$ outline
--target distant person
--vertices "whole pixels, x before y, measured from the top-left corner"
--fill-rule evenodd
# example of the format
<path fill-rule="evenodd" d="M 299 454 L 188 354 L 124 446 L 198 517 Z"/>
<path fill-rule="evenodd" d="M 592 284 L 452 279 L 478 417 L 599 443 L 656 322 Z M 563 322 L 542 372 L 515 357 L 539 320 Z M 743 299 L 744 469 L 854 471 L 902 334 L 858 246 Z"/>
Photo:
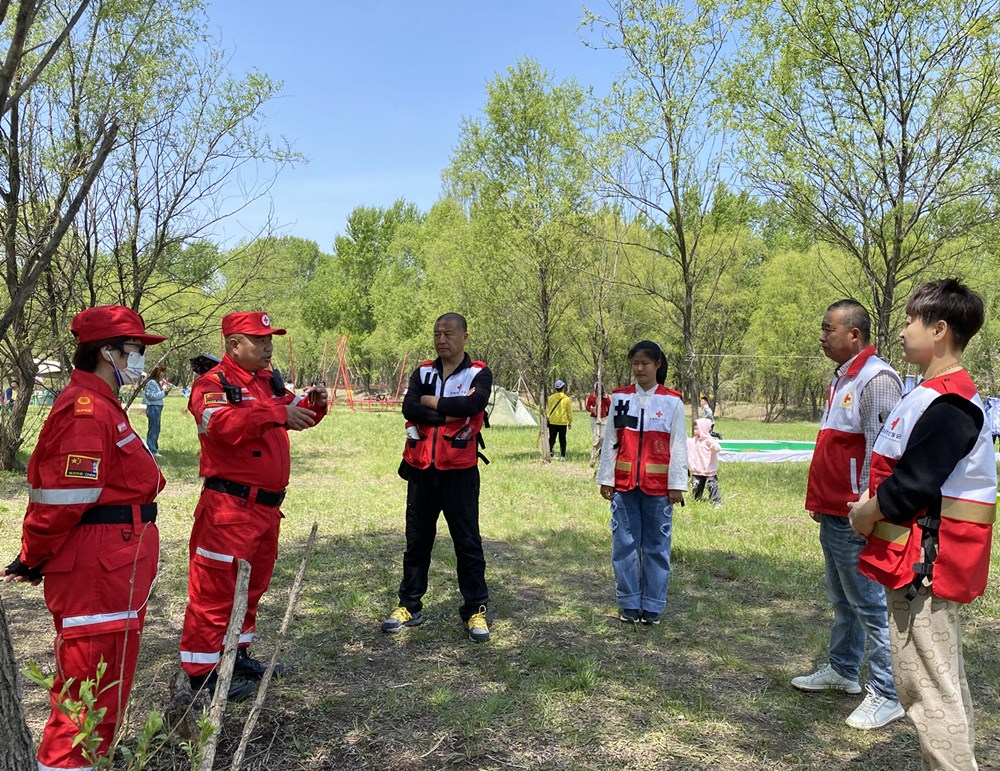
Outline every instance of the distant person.
<path fill-rule="evenodd" d="M 610 395 L 601 387 L 599 383 L 595 383 L 593 390 L 588 396 L 585 405 L 590 417 L 593 447 L 599 451 L 603 437 L 603 432 L 611 402 Z M 600 409 L 598 409 L 598 400 L 597 393 L 601 390 Z"/>
<path fill-rule="evenodd" d="M 84 756 L 79 719 L 62 710 L 64 700 L 79 700 L 82 683 L 97 680 L 99 667 L 107 667 L 94 691 L 95 701 L 87 716 L 93 756 L 106 756 L 120 728 L 131 691 L 149 599 L 158 570 L 159 548 L 156 498 L 166 481 L 133 428 L 118 398 L 120 388 L 142 378 L 145 348 L 167 339 L 147 332 L 142 317 L 125 306 L 101 306 L 82 310 L 69 325 L 76 344 L 69 383 L 56 398 L 27 466 L 28 496 L 19 555 L 1 572 L 5 580 L 43 585 L 45 602 L 55 626 L 55 671 L 50 693 L 51 710 L 37 750 L 38 769 L 91 769 L 94 757 Z"/>
<path fill-rule="evenodd" d="M 692 478 L 692 491 L 694 500 L 700 501 L 706 485 L 709 493 L 709 499 L 715 508 L 722 508 L 722 498 L 717 476 L 718 458 L 721 447 L 719 443 L 711 434 L 711 421 L 706 418 L 700 418 L 695 421 L 694 436 L 687 441 L 688 455 L 688 464 Z"/>
<path fill-rule="evenodd" d="M 167 382 L 165 387 L 160 385 L 160 381 L 165 373 L 165 369 L 161 364 L 154 368 L 144 389 L 142 401 L 146 406 L 146 414 L 148 425 L 146 439 L 146 446 L 155 457 L 162 457 L 158 451 L 158 440 L 160 432 L 164 397 L 172 390 L 172 385 Z"/>
<path fill-rule="evenodd" d="M 549 450 L 551 456 L 553 452 L 556 440 L 558 437 L 560 448 L 559 461 L 566 461 L 567 430 L 572 426 L 572 403 L 565 391 L 566 383 L 558 378 L 554 383 L 555 391 L 549 398 L 547 402 L 547 414 Z"/>
<path fill-rule="evenodd" d="M 439 515 L 443 513 L 454 544 L 458 582 L 463 599 L 459 613 L 471 641 L 481 643 L 491 639 L 486 616 L 490 599 L 485 578 L 485 560 L 479 526 L 480 480 L 478 462 L 485 411 L 492 389 L 493 375 L 483 361 L 472 360 L 464 350 L 468 336 L 466 319 L 458 313 L 445 313 L 434 324 L 434 343 L 438 359 L 425 361 L 411 374 L 401 409 L 406 420 L 406 439 L 399 475 L 408 482 L 405 521 L 406 547 L 397 605 L 382 622 L 381 631 L 393 634 L 423 623 L 422 599 L 427 589 L 429 568 Z"/>
<path fill-rule="evenodd" d="M 870 496 L 853 506 L 849 520 L 858 537 L 868 539 L 860 555 L 860 572 L 887 588 L 890 600 L 890 629 L 893 664 L 899 697 L 917 731 L 924 769 L 968 770 L 979 768 L 975 758 L 974 712 L 964 662 L 961 623 L 961 607 L 983 594 L 987 586 L 997 491 L 996 463 L 982 401 L 961 361 L 965 347 L 985 322 L 982 297 L 952 278 L 922 285 L 910 298 L 905 308 L 906 322 L 900 335 L 904 360 L 918 366 L 924 379 L 889 415 L 872 451 Z"/>
<path fill-rule="evenodd" d="M 700 406 L 699 417 L 710 421 L 710 424 L 714 424 L 714 413 L 706 396 L 702 395 L 700 398 Z"/>
<path fill-rule="evenodd" d="M 813 520 L 819 523 L 819 538 L 824 557 L 826 593 L 834 612 L 827 663 L 811 674 L 795 677 L 790 684 L 802 691 L 840 690 L 849 694 L 867 694 L 847 719 L 847 726 L 863 730 L 878 729 L 904 716 L 893 680 L 885 591 L 881 585 L 858 572 L 858 557 L 865 543 L 855 535 L 847 518 L 851 505 L 868 486 L 872 448 L 886 418 L 901 398 L 901 380 L 894 370 L 876 355 L 870 342 L 871 320 L 867 310 L 857 301 L 846 299 L 830 304 L 823 319 L 819 341 L 825 355 L 837 364 L 809 471 L 805 506 Z M 864 690 L 859 683 L 860 669 L 868 642 L 868 677 Z"/>
<path fill-rule="evenodd" d="M 667 368 L 665 357 L 657 344 L 644 340 L 635 344 L 627 355 L 635 384 L 613 391 L 611 412 L 615 430 L 606 432 L 597 477 L 602 497 L 611 502 L 611 521 L 612 559 L 620 621 L 659 625 L 665 607 L 669 581 L 673 505 L 682 502 L 688 483 L 685 410 L 679 393 L 664 386 Z"/>
<path fill-rule="evenodd" d="M 19 384 L 17 380 L 11 379 L 4 395 L 4 407 L 9 410 L 13 410 L 19 388 Z"/>

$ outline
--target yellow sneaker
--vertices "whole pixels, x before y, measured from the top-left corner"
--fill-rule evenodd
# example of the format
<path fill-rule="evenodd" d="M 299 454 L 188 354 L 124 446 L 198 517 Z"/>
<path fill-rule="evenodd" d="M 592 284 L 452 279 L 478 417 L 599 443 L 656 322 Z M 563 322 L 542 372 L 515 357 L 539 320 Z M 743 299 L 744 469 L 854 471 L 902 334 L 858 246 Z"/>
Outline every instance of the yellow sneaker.
<path fill-rule="evenodd" d="M 475 642 L 487 642 L 490 638 L 490 634 L 486 619 L 486 606 L 481 605 L 479 611 L 471 616 L 467 622 L 468 633 L 469 639 Z"/>
<path fill-rule="evenodd" d="M 387 633 L 395 633 L 400 631 L 405 627 L 417 626 L 423 623 L 424 617 L 420 611 L 413 614 L 406 608 L 398 605 L 382 623 L 381 630 Z"/>

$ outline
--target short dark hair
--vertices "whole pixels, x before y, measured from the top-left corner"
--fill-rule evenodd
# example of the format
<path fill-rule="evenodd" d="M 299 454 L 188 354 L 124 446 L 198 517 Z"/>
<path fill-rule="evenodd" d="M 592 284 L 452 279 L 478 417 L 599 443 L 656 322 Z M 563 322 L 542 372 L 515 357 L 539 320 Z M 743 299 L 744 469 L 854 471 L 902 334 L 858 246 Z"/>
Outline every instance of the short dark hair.
<path fill-rule="evenodd" d="M 864 344 L 869 344 L 871 337 L 871 318 L 867 309 L 859 302 L 853 299 L 845 298 L 835 302 L 828 307 L 827 312 L 835 310 L 841 310 L 843 315 L 843 322 L 850 328 L 857 328 L 861 333 Z"/>
<path fill-rule="evenodd" d="M 667 372 L 667 364 L 666 359 L 660 347 L 654 342 L 647 340 L 643 340 L 638 342 L 629 350 L 627 359 L 630 361 L 637 353 L 642 352 L 646 353 L 652 361 L 658 362 L 656 377 L 656 382 L 661 385 L 664 384 Z"/>
<path fill-rule="evenodd" d="M 934 282 L 929 282 L 920 286 L 908 300 L 905 310 L 906 314 L 912 318 L 920 318 L 927 326 L 942 320 L 948 324 L 953 340 L 960 350 L 964 350 L 971 338 L 982 328 L 985 318 L 984 303 L 981 296 L 955 278 L 947 278 Z"/>
<path fill-rule="evenodd" d="M 464 332 L 468 332 L 467 322 L 464 316 L 455 312 L 448 312 L 438 317 L 435 321 L 435 325 L 440 322 L 445 321 L 449 321 L 455 324 Z"/>
<path fill-rule="evenodd" d="M 100 349 L 109 345 L 121 350 L 127 337 L 119 337 L 112 338 L 89 342 L 78 345 L 72 359 L 73 368 L 92 373 L 96 371 Z"/>

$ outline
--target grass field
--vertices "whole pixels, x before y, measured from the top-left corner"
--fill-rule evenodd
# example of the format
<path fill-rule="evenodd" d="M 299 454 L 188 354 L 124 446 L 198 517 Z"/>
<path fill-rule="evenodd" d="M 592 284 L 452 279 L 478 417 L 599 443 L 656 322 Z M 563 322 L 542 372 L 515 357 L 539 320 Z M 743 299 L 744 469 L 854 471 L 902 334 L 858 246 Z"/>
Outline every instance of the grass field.
<path fill-rule="evenodd" d="M 490 465 L 482 469 L 482 518 L 491 600 L 491 643 L 480 645 L 467 641 L 459 621 L 453 550 L 442 522 L 425 603 L 426 624 L 392 637 L 379 633 L 379 621 L 395 602 L 402 556 L 405 485 L 396 475 L 403 435 L 401 417 L 394 413 L 355 414 L 339 408 L 318 428 L 293 436 L 293 470 L 275 579 L 262 605 L 256 654 L 267 657 L 311 524 L 318 520 L 320 538 L 283 658 L 298 669 L 271 689 L 249 758 L 257 769 L 725 769 L 730 771 L 812 769 L 910 769 L 919 767 L 919 749 L 908 720 L 869 734 L 846 728 L 844 720 L 860 699 L 842 694 L 805 695 L 790 688 L 789 680 L 826 661 L 830 615 L 824 592 L 817 526 L 802 512 L 806 464 L 732 464 L 719 471 L 725 506 L 720 510 L 691 502 L 674 512 L 673 575 L 663 624 L 636 628 L 616 621 L 607 510 L 587 469 L 589 430 L 583 413 L 570 433 L 569 463 L 544 466 L 537 458 L 537 436 L 531 429 L 491 429 L 486 435 Z M 199 487 L 194 426 L 180 396 L 168 398 L 160 444 L 169 485 L 161 497 L 162 573 L 150 606 L 134 699 L 137 717 L 165 704 L 177 664 L 177 643 L 186 600 L 187 538 Z M 966 660 L 976 711 L 980 768 L 1000 768 L 1000 573 L 994 560 L 990 590 L 965 613 Z M 51 623 L 37 588 L 0 584 L 20 659 L 52 668 Z M 0 547 L 12 558 L 18 547 L 25 492 L 23 478 L 0 476 Z M 814 439 L 816 426 L 803 423 L 762 424 L 721 420 L 718 427 L 727 439 Z M 227 717 L 217 768 L 226 768 L 248 707 L 234 704 Z M 32 732 L 39 735 L 47 709 L 46 695 L 34 685 L 23 685 Z M 180 752 L 168 748 L 154 767 L 182 768 Z"/>

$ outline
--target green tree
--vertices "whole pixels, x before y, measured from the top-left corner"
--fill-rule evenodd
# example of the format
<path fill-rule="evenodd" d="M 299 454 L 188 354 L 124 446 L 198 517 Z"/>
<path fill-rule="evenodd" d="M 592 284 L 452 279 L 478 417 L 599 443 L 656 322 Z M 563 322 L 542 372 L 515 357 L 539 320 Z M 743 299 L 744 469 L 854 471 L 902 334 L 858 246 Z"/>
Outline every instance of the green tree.
<path fill-rule="evenodd" d="M 993 0 L 926 0 L 916 3 L 899 0 L 791 0 L 761 4 L 750 26 L 753 35 L 732 72 L 728 91 L 737 107 L 733 125 L 741 133 L 743 162 L 757 188 L 783 204 L 815 237 L 852 256 L 874 313 L 876 339 L 881 350 L 889 351 L 895 320 L 914 282 L 933 267 L 943 267 L 956 252 L 947 245 L 975 246 L 982 225 L 996 218 L 997 153 L 1000 148 L 1000 75 L 997 56 L 1000 8 Z"/>
<path fill-rule="evenodd" d="M 481 118 L 464 121 L 460 139 L 446 176 L 457 198 L 467 203 L 479 238 L 477 259 L 485 263 L 485 287 L 475 295 L 496 325 L 496 335 L 516 348 L 519 369 L 544 405 L 560 353 L 559 334 L 572 298 L 575 259 L 580 248 L 579 219 L 589 206 L 587 195 L 591 176 L 584 113 L 586 94 L 574 81 L 557 82 L 533 60 L 523 59 L 487 84 L 487 100 Z M 543 457 L 548 458 L 543 409 L 540 440 Z"/>
<path fill-rule="evenodd" d="M 635 214 L 644 232 L 630 244 L 637 257 L 632 261 L 632 279 L 678 334 L 681 351 L 682 385 L 691 406 L 692 414 L 696 414 L 700 390 L 698 360 L 703 315 L 713 307 L 720 280 L 731 263 L 735 233 L 711 225 L 709 219 L 720 184 L 726 139 L 722 126 L 726 107 L 719 99 L 718 87 L 723 53 L 736 44 L 734 10 L 710 1 L 690 3 L 679 0 L 614 0 L 606 14 L 586 11 L 583 23 L 600 37 L 592 45 L 612 49 L 622 57 L 625 68 L 602 107 L 601 123 L 606 138 L 608 163 L 602 174 L 602 193 Z"/>
<path fill-rule="evenodd" d="M 398 270 L 400 275 L 411 273 L 415 267 L 414 256 L 405 239 L 397 241 L 397 233 L 405 226 L 419 225 L 424 216 L 415 205 L 399 200 L 390 208 L 358 206 L 349 215 L 344 235 L 336 236 L 333 256 L 321 262 L 315 279 L 306 287 L 304 318 L 310 329 L 319 332 L 347 333 L 350 337 L 350 361 L 366 388 L 388 375 L 387 362 L 376 355 L 373 338 L 378 324 L 378 308 L 384 300 L 380 293 L 393 284 L 393 279 L 384 275 Z"/>

